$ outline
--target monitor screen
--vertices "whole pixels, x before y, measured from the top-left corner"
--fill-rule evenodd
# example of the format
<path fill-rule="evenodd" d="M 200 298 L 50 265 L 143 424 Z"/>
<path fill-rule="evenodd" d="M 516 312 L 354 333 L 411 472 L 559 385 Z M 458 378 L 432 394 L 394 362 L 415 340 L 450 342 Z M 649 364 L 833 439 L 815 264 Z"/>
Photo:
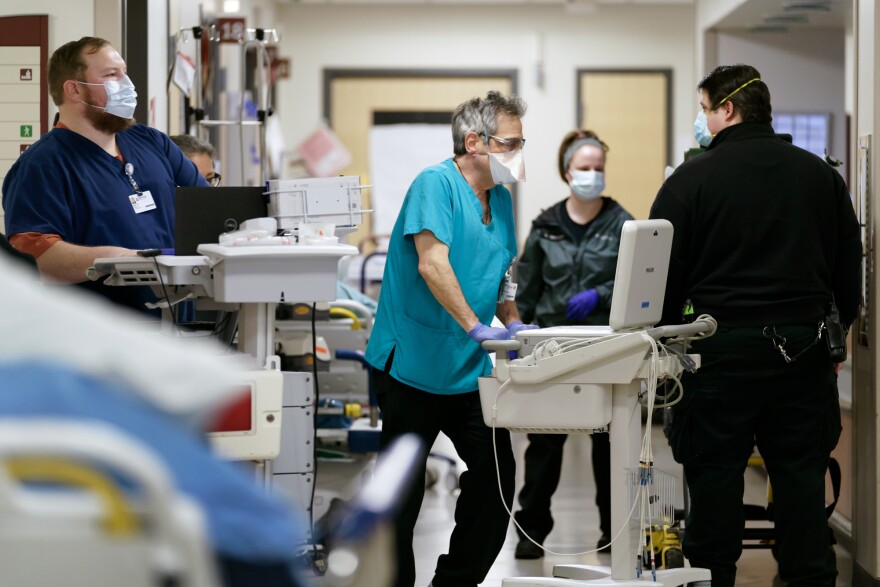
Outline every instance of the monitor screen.
<path fill-rule="evenodd" d="M 197 255 L 197 246 L 206 243 L 217 243 L 220 234 L 237 230 L 245 220 L 267 216 L 267 207 L 263 187 L 177 187 L 175 201 L 175 255 Z"/>
<path fill-rule="evenodd" d="M 672 244 L 673 230 L 672 224 L 666 220 L 635 220 L 624 222 L 621 234 L 621 239 L 612 298 L 609 324 L 614 331 L 655 326 L 661 319 Z"/>

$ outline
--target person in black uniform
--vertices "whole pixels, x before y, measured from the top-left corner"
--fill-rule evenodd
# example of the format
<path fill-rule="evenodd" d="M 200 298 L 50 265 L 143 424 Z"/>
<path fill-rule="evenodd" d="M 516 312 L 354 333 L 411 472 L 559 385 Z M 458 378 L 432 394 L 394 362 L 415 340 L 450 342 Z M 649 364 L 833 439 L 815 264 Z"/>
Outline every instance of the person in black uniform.
<path fill-rule="evenodd" d="M 651 217 L 669 219 L 675 228 L 662 322 L 681 323 L 684 303 L 691 301 L 695 315 L 714 315 L 720 327 L 714 336 L 694 342 L 692 351 L 702 356 L 702 368 L 683 377 L 684 397 L 674 408 L 669 442 L 676 460 L 682 464 L 692 500 L 682 548 L 693 566 L 711 569 L 713 587 L 734 586 L 737 561 L 742 552 L 744 467 L 756 444 L 763 457 L 774 492 L 775 522 L 780 578 L 790 586 L 834 585 L 837 572 L 825 516 L 825 470 L 841 431 L 836 374 L 840 367 L 832 362 L 822 325 L 833 299 L 846 326 L 856 318 L 859 302 L 861 244 L 859 228 L 844 180 L 829 164 L 773 134 L 770 92 L 754 66 L 736 65 L 717 67 L 699 85 L 701 112 L 694 126 L 712 136 L 706 152 L 682 164 L 663 184 L 651 209 Z"/>
<path fill-rule="evenodd" d="M 569 188 L 568 196 L 541 213 L 534 221 L 517 269 L 518 293 L 516 303 L 524 322 L 534 321 L 541 327 L 568 325 L 608 325 L 622 224 L 633 218 L 616 200 L 603 195 L 605 184 L 604 175 L 608 146 L 591 130 L 575 130 L 566 134 L 561 143 L 558 155 L 558 173 Z M 515 513 L 517 524 L 535 541 L 542 544 L 554 525 L 550 509 L 552 497 L 559 483 L 566 434 L 529 434 L 529 445 L 525 453 L 525 483 L 519 495 L 520 510 Z M 592 461 L 601 534 L 597 548 L 607 548 L 612 536 L 610 508 L 610 445 L 607 433 L 592 434 Z M 515 552 L 517 559 L 535 559 L 543 556 L 543 550 L 517 530 L 520 536 Z"/>

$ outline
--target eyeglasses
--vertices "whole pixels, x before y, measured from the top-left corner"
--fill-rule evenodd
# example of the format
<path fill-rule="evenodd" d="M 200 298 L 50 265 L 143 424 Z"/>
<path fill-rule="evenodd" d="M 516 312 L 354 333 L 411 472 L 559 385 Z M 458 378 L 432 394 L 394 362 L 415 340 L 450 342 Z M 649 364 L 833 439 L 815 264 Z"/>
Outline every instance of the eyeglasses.
<path fill-rule="evenodd" d="M 222 177 L 220 173 L 215 173 L 210 176 L 206 178 L 212 187 L 219 187 Z"/>
<path fill-rule="evenodd" d="M 492 135 L 488 135 L 484 133 L 484 137 L 495 140 L 498 143 L 503 147 L 505 151 L 510 152 L 522 150 L 527 140 L 518 138 L 503 138 Z"/>

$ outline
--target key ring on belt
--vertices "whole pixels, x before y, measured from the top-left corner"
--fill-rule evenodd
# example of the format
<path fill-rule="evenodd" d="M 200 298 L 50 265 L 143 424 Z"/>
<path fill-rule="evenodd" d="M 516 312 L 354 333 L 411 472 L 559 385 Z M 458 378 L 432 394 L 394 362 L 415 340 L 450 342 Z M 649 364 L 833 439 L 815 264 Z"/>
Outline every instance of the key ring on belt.
<path fill-rule="evenodd" d="M 813 342 L 792 357 L 788 353 L 785 347 L 788 339 L 777 333 L 776 326 L 765 326 L 762 332 L 764 337 L 769 339 L 774 347 L 778 350 L 787 364 L 793 363 L 798 358 L 813 347 L 818 344 L 822 337 L 822 333 L 825 327 L 824 322 L 820 321 L 818 324 L 817 335 Z"/>

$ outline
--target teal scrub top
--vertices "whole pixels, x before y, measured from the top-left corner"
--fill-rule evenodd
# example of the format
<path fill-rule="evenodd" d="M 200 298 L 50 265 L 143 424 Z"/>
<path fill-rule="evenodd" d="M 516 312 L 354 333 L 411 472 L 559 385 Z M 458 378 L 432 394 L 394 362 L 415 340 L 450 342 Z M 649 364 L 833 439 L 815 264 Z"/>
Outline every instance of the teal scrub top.
<path fill-rule="evenodd" d="M 449 260 L 467 302 L 482 324 L 490 324 L 495 314 L 499 288 L 505 273 L 516 257 L 517 247 L 510 192 L 500 184 L 489 191 L 492 220 L 487 226 L 482 223 L 482 207 L 473 190 L 457 169 L 452 158 L 421 171 L 410 186 L 391 235 L 377 313 L 365 358 L 375 368 L 384 370 L 389 357 L 394 352 L 390 375 L 399 381 L 427 392 L 446 395 L 477 391 L 477 377 L 491 374 L 491 362 L 486 351 L 473 341 L 434 297 L 418 270 L 418 256 L 413 236 L 427 229 L 449 248 Z"/>

